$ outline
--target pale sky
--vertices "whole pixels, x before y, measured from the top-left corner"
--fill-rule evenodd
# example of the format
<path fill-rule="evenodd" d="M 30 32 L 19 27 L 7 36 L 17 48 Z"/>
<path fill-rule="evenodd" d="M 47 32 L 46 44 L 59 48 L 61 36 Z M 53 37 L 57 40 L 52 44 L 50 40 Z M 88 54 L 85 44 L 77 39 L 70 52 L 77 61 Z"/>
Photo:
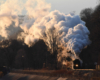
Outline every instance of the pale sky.
<path fill-rule="evenodd" d="M 79 14 L 82 9 L 89 8 L 93 8 L 98 4 L 98 0 L 46 0 L 46 2 L 51 3 L 51 10 L 58 10 L 64 13 L 69 13 L 75 11 L 75 14 Z"/>
<path fill-rule="evenodd" d="M 76 15 L 77 13 L 79 16 L 80 11 L 86 8 L 93 8 L 97 5 L 99 0 L 45 0 L 46 2 L 51 4 L 51 11 L 55 10 L 59 10 L 59 11 L 64 13 L 67 14 L 74 11 Z M 0 0 L 0 2 L 3 1 L 7 1 L 5 0 Z M 23 2 L 28 0 L 22 0 Z"/>

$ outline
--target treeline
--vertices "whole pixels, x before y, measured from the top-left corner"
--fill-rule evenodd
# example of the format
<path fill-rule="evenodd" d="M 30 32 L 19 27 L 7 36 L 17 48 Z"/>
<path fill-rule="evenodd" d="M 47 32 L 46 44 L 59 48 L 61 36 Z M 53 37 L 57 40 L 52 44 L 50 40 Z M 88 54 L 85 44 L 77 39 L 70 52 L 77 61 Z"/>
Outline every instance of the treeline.
<path fill-rule="evenodd" d="M 33 45 L 34 46 L 28 47 L 23 41 L 11 40 L 7 40 L 0 42 L 0 66 L 6 66 L 12 68 L 18 68 L 16 69 L 25 68 L 23 69 L 27 68 L 40 69 L 44 67 L 48 67 L 52 69 L 57 69 L 57 53 L 55 50 L 54 54 L 51 54 L 43 40 L 40 40 Z M 88 64 L 92 64 L 96 62 L 99 64 L 100 64 L 100 3 L 99 5 L 94 8 L 96 9 L 87 8 L 81 11 L 80 16 L 81 19 L 86 22 L 86 27 L 89 29 L 90 33 L 89 37 L 91 41 L 91 44 L 89 45 L 84 49 L 82 51 L 79 56 L 80 56 L 80 57 L 83 61 L 83 62 Z"/>
<path fill-rule="evenodd" d="M 50 54 L 50 51 L 49 53 L 48 49 L 43 40 L 39 40 L 37 43 L 36 42 L 34 46 L 29 47 L 26 45 L 25 45 L 23 41 L 11 40 L 6 40 L 2 42 L 1 41 L 0 45 L 2 45 L 2 47 L 0 47 L 0 66 L 6 66 L 12 68 L 20 69 L 22 68 L 26 69 L 24 68 L 40 69 L 44 67 L 48 67 L 52 69 L 54 69 L 57 67 L 54 65 L 56 61 L 56 59 L 54 54 Z M 4 44 L 4 48 L 3 46 Z"/>
<path fill-rule="evenodd" d="M 100 64 L 100 58 L 99 60 L 100 56 L 100 4 L 98 5 L 93 9 L 91 8 L 87 8 L 81 11 L 80 16 L 82 20 L 86 22 L 86 27 L 89 29 L 90 33 L 89 37 L 91 41 L 91 44 L 88 46 L 86 46 L 88 47 L 83 50 L 82 51 L 80 54 L 80 57 L 85 63 L 90 64 L 88 63 L 93 63 L 98 62 L 96 63 Z"/>

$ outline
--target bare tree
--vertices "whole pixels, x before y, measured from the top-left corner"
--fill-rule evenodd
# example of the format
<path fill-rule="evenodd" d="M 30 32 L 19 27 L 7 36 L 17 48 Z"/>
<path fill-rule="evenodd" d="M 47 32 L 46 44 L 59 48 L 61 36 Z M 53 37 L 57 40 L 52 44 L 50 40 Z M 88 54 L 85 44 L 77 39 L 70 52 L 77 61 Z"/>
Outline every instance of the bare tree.
<path fill-rule="evenodd" d="M 49 29 L 44 33 L 46 33 L 45 36 L 44 41 L 47 46 L 48 46 L 48 50 L 51 52 L 51 55 L 53 63 L 51 64 L 54 64 L 53 67 L 54 65 L 56 70 L 57 68 L 58 61 L 57 57 L 59 49 L 59 44 L 60 44 L 59 40 L 59 36 L 57 31 L 54 27 L 53 29 Z"/>
<path fill-rule="evenodd" d="M 54 28 L 52 29 L 50 29 L 46 31 L 46 37 L 44 41 L 45 41 L 46 45 L 47 45 L 49 50 L 52 54 L 56 51 L 58 51 L 59 46 L 58 48 L 59 44 L 59 37 L 56 29 Z"/>

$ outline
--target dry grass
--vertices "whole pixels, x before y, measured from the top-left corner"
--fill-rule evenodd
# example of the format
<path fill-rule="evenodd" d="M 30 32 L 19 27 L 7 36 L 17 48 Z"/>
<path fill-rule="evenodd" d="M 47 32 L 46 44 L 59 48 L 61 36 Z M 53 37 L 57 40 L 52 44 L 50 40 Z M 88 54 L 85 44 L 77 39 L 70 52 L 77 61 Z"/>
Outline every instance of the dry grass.
<path fill-rule="evenodd" d="M 100 80 L 100 71 L 92 70 L 68 70 L 64 69 L 60 70 L 49 70 L 46 68 L 44 68 L 40 70 L 23 70 L 19 71 L 21 70 L 17 71 L 13 71 L 15 72 L 19 72 L 20 73 L 21 72 L 22 73 L 35 74 L 40 75 L 51 76 L 55 76 L 60 77 L 58 76 L 62 77 L 65 77 L 70 78 L 74 80 L 74 79 L 77 80 L 75 79 L 82 80 Z"/>
<path fill-rule="evenodd" d="M 91 80 L 100 80 L 100 70 L 94 70 L 92 73 Z"/>
<path fill-rule="evenodd" d="M 74 71 L 71 71 L 63 69 L 61 70 L 56 70 L 50 73 L 52 76 L 68 76 L 72 75 Z"/>

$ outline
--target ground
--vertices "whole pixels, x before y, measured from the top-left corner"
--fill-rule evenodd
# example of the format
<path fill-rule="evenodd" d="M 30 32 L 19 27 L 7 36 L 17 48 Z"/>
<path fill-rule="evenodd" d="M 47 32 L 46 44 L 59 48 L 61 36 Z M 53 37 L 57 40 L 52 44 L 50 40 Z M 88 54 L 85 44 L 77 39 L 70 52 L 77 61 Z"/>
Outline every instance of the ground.
<path fill-rule="evenodd" d="M 98 75 L 100 75 L 100 71 L 92 70 L 93 69 L 89 70 L 13 70 L 9 73 L 1 78 L 0 80 L 100 80 L 100 76 Z"/>

